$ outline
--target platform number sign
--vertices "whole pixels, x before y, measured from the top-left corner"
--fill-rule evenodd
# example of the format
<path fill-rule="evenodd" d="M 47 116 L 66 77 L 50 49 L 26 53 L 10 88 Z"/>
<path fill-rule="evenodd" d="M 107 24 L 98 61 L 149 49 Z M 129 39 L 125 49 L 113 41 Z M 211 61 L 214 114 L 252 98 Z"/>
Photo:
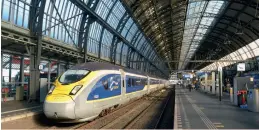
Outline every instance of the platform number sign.
<path fill-rule="evenodd" d="M 237 71 L 245 71 L 245 63 L 239 63 L 237 66 Z"/>
<path fill-rule="evenodd" d="M 218 69 L 218 71 L 222 71 L 222 67 L 219 66 Z"/>
<path fill-rule="evenodd" d="M 39 65 L 39 70 L 43 70 L 44 68 L 44 66 L 43 65 Z"/>

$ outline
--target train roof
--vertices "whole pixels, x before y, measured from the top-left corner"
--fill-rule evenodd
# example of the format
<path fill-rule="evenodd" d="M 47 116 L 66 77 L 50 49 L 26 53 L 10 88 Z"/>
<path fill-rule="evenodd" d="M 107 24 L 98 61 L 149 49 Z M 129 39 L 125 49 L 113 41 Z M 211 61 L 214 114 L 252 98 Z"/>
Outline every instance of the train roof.
<path fill-rule="evenodd" d="M 78 64 L 72 67 L 71 69 L 80 69 L 93 71 L 102 70 L 116 70 L 123 69 L 125 72 L 137 74 L 146 76 L 147 74 L 144 72 L 134 70 L 125 68 L 120 66 L 108 63 L 100 62 L 88 62 L 86 63 Z"/>

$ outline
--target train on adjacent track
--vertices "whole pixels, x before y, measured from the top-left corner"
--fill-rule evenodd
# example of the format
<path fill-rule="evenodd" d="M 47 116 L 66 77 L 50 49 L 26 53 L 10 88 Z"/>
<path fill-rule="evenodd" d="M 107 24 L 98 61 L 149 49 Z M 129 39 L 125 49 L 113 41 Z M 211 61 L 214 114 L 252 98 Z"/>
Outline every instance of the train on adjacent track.
<path fill-rule="evenodd" d="M 107 63 L 90 62 L 77 65 L 73 67 L 65 72 L 53 83 L 51 88 L 46 97 L 44 104 L 43 111 L 47 118 L 55 119 L 56 121 L 63 122 L 80 122 L 92 120 L 97 117 L 104 112 L 119 105 L 127 103 L 131 100 L 136 99 L 162 88 L 168 85 L 168 81 L 164 79 L 151 77 L 135 70 L 128 69 L 118 66 Z"/>

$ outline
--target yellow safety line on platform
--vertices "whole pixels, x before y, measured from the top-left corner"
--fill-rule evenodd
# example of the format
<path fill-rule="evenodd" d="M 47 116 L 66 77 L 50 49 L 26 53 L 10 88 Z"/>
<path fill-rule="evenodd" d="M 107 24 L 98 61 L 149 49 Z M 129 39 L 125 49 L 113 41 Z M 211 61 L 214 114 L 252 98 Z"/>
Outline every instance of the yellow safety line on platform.
<path fill-rule="evenodd" d="M 218 128 L 224 128 L 224 125 L 214 125 Z"/>
<path fill-rule="evenodd" d="M 223 126 L 222 123 L 218 122 L 214 123 L 213 124 L 218 128 L 224 128 L 224 124 Z"/>
<path fill-rule="evenodd" d="M 36 107 L 31 107 L 27 108 L 14 110 L 10 111 L 3 112 L 0 114 L 5 114 L 19 111 L 28 110 L 41 107 L 42 106 L 34 106 Z"/>
<path fill-rule="evenodd" d="M 43 113 L 42 112 L 42 110 L 39 111 L 31 112 L 24 114 L 12 116 L 5 117 L 1 119 L 1 123 L 2 123 L 15 120 L 23 118 L 29 117 Z"/>

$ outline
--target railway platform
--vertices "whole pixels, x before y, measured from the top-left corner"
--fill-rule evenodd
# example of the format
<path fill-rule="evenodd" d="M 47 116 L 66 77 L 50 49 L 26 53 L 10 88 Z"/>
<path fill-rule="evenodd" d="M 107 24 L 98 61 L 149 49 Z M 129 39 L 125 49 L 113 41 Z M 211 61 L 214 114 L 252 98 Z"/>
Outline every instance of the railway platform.
<path fill-rule="evenodd" d="M 29 103 L 26 101 L 9 101 L 7 102 L 2 102 L 1 109 L 1 113 L 2 121 L 1 119 L 2 124 L 4 122 L 13 121 L 15 120 L 24 118 L 32 116 L 38 114 L 42 112 L 43 104 L 41 103 L 33 102 Z"/>
<path fill-rule="evenodd" d="M 174 99 L 174 90 L 170 88 L 166 89 L 158 90 L 155 92 L 145 96 L 137 100 L 133 100 L 127 103 L 120 106 L 116 109 L 113 110 L 109 113 L 103 116 L 98 116 L 95 120 L 87 122 L 77 123 L 59 123 L 53 120 L 47 118 L 43 113 L 33 116 L 25 118 L 10 121 L 2 122 L 2 129 L 62 129 L 154 129 L 152 128 L 161 129 L 172 129 L 173 127 Z"/>
<path fill-rule="evenodd" d="M 190 93 L 189 90 L 177 87 L 175 91 L 176 95 L 175 108 L 175 115 L 174 128 L 177 129 L 259 129 L 259 113 L 251 112 L 245 109 L 242 109 L 231 104 L 227 95 L 223 97 L 221 103 L 216 96 L 210 94 L 206 94 L 200 91 L 192 90 Z"/>

